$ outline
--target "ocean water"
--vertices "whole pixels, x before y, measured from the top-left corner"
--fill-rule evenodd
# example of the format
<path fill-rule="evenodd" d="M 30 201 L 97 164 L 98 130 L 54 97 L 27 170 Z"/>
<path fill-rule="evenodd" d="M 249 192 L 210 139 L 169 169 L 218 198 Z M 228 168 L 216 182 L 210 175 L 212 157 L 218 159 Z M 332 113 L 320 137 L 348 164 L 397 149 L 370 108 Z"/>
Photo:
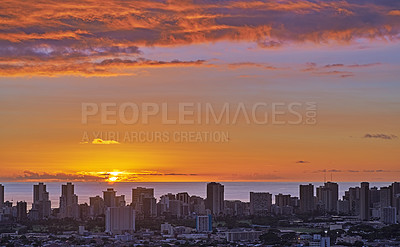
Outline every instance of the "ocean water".
<path fill-rule="evenodd" d="M 75 194 L 78 194 L 79 203 L 89 202 L 89 197 L 98 195 L 102 197 L 102 192 L 108 188 L 113 188 L 117 191 L 117 195 L 125 195 L 127 203 L 131 203 L 132 188 L 141 187 L 147 187 L 154 188 L 155 196 L 158 200 L 162 194 L 172 193 L 187 192 L 191 195 L 196 195 L 206 198 L 206 182 L 126 182 L 122 182 L 111 184 L 107 183 L 81 182 L 75 182 Z M 281 193 L 295 196 L 299 196 L 299 185 L 309 183 L 301 182 L 221 182 L 225 187 L 225 200 L 239 200 L 249 202 L 249 192 L 268 192 L 274 195 Z M 23 182 L 18 183 L 2 183 L 5 187 L 5 200 L 13 201 L 15 206 L 17 201 L 26 201 L 29 209 L 31 207 L 33 194 L 33 185 L 38 183 Z M 52 203 L 52 207 L 59 207 L 59 198 L 61 194 L 61 183 L 50 182 L 45 184 L 50 195 L 50 199 Z M 340 198 L 349 187 L 359 186 L 360 182 L 339 182 L 339 194 Z M 374 186 L 379 187 L 390 185 L 392 182 L 371 182 L 370 187 Z M 322 182 L 311 182 L 315 188 L 323 184 Z"/>

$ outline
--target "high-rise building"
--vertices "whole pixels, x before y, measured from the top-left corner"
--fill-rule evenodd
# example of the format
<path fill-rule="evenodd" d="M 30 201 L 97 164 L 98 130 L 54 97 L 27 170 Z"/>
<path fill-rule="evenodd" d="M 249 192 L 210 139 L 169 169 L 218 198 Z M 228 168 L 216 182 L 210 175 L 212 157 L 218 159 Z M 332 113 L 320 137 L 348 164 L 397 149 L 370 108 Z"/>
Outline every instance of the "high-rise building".
<path fill-rule="evenodd" d="M 4 191 L 4 187 L 1 183 L 0 186 L 0 207 L 1 209 L 4 205 L 4 198 L 5 196 Z"/>
<path fill-rule="evenodd" d="M 369 190 L 369 183 L 367 182 L 363 182 L 361 183 L 360 196 L 360 219 L 366 221 L 368 221 L 370 218 L 370 209 Z"/>
<path fill-rule="evenodd" d="M 108 207 L 106 213 L 106 224 L 105 228 L 106 232 L 113 235 L 117 235 L 127 233 L 131 234 L 134 233 L 135 229 L 135 211 L 132 207 L 128 206 L 123 206 L 125 207 Z"/>
<path fill-rule="evenodd" d="M 198 215 L 202 215 L 206 213 L 205 202 L 206 201 L 202 198 L 198 196 L 191 196 L 190 199 L 190 211 Z"/>
<path fill-rule="evenodd" d="M 322 210 L 325 212 L 335 212 L 337 211 L 338 193 L 338 183 L 328 182 L 324 184 L 324 185 L 317 188 L 317 197 L 318 201 L 322 206 Z"/>
<path fill-rule="evenodd" d="M 339 200 L 337 204 L 337 213 L 339 214 L 346 215 L 350 214 L 350 204 L 348 200 Z"/>
<path fill-rule="evenodd" d="M 310 184 L 306 185 L 300 185 L 300 208 L 301 212 L 305 213 L 309 213 L 313 211 L 314 211 L 315 207 L 314 189 L 314 185 Z"/>
<path fill-rule="evenodd" d="M 224 204 L 225 206 L 225 213 L 228 215 L 239 216 L 243 216 L 245 212 L 245 203 L 239 200 L 225 200 Z"/>
<path fill-rule="evenodd" d="M 212 216 L 210 215 L 203 215 L 201 216 L 196 216 L 196 228 L 197 232 L 212 232 Z"/>
<path fill-rule="evenodd" d="M 361 191 L 360 187 L 351 187 L 345 194 L 347 195 L 347 199 L 349 202 L 349 204 L 350 214 L 356 216 L 360 215 L 360 195 Z"/>
<path fill-rule="evenodd" d="M 277 195 L 275 195 L 275 204 L 280 207 L 289 206 L 290 204 L 290 197 L 292 196 L 288 195 L 284 195 L 280 193 Z"/>
<path fill-rule="evenodd" d="M 339 198 L 339 187 L 338 183 L 330 182 L 326 182 L 324 185 L 324 187 L 331 191 L 330 195 L 330 199 L 328 205 L 328 210 L 331 212 L 337 211 L 337 202 Z"/>
<path fill-rule="evenodd" d="M 135 209 L 139 209 L 139 211 L 143 203 L 143 198 L 154 198 L 154 188 L 150 188 L 138 187 L 132 189 L 132 205 Z"/>
<path fill-rule="evenodd" d="M 90 202 L 90 214 L 92 217 L 96 217 L 105 213 L 104 199 L 99 196 L 95 196 L 97 197 L 91 197 L 89 198 Z"/>
<path fill-rule="evenodd" d="M 169 207 L 168 211 L 170 215 L 178 217 L 178 218 L 182 216 L 182 201 L 176 200 L 169 200 Z"/>
<path fill-rule="evenodd" d="M 149 218 L 154 217 L 157 215 L 157 208 L 156 199 L 153 197 L 144 197 L 142 203 L 142 209 L 143 215 L 145 218 Z"/>
<path fill-rule="evenodd" d="M 383 207 L 381 213 L 381 221 L 386 224 L 396 224 L 397 220 L 397 215 L 396 208 L 394 207 Z"/>
<path fill-rule="evenodd" d="M 74 192 L 74 186 L 71 182 L 66 183 L 68 184 L 62 185 L 62 193 L 60 199 L 60 212 L 59 217 L 62 218 L 71 218 L 78 219 L 79 217 L 79 210 L 78 197 Z"/>
<path fill-rule="evenodd" d="M 212 182 L 207 184 L 207 192 L 206 205 L 206 209 L 209 209 L 213 215 L 219 215 L 224 213 L 224 187 L 223 185 L 219 183 Z"/>
<path fill-rule="evenodd" d="M 87 220 L 91 216 L 90 213 L 90 206 L 86 203 L 81 204 L 77 205 L 79 206 L 79 218 L 83 220 Z"/>
<path fill-rule="evenodd" d="M 107 190 L 105 191 L 103 191 L 103 195 L 104 203 L 105 207 L 116 207 L 116 190 L 115 192 L 113 188 L 107 188 Z"/>
<path fill-rule="evenodd" d="M 265 192 L 250 192 L 250 213 L 253 215 L 264 215 L 271 212 L 272 198 L 272 194 Z"/>
<path fill-rule="evenodd" d="M 33 201 L 32 208 L 29 213 L 29 215 L 30 219 L 34 220 L 38 220 L 42 219 L 49 218 L 51 214 L 51 202 L 49 199 L 49 194 L 46 189 L 46 185 L 43 183 L 39 183 L 36 185 L 34 185 L 33 190 Z"/>
<path fill-rule="evenodd" d="M 400 210 L 400 208 L 396 206 L 397 202 L 396 201 L 397 199 L 400 195 L 400 182 L 395 182 L 391 184 L 392 190 L 392 207 L 396 207 L 399 212 Z"/>
<path fill-rule="evenodd" d="M 182 216 L 188 216 L 190 214 L 190 210 L 189 206 L 190 198 L 189 194 L 186 192 L 183 192 L 176 194 L 176 200 L 178 200 L 182 202 L 181 207 L 182 207 L 181 212 Z"/>
<path fill-rule="evenodd" d="M 120 207 L 126 206 L 126 204 L 125 195 L 121 195 L 119 196 L 115 196 L 115 206 Z"/>
<path fill-rule="evenodd" d="M 380 206 L 381 208 L 390 207 L 392 204 L 392 188 L 390 187 L 381 187 L 379 191 L 380 191 L 379 196 L 380 194 Z"/>
<path fill-rule="evenodd" d="M 132 203 L 140 203 L 143 197 L 154 197 L 154 188 L 150 188 L 138 187 L 132 189 Z"/>
<path fill-rule="evenodd" d="M 18 202 L 17 203 L 17 207 L 16 205 L 17 209 L 17 221 L 23 221 L 27 219 L 27 203 L 24 201 L 20 201 Z"/>

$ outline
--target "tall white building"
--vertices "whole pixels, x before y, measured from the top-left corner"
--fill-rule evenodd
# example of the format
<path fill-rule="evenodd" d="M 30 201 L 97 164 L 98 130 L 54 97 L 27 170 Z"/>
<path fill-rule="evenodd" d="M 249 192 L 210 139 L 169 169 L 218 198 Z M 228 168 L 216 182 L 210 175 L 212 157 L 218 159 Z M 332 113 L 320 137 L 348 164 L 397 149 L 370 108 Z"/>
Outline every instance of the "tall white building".
<path fill-rule="evenodd" d="M 125 206 L 121 207 L 108 207 L 106 211 L 106 225 L 105 229 L 107 233 L 114 235 L 115 235 L 127 233 L 133 234 L 135 230 L 135 211 L 132 207 L 128 206 Z"/>

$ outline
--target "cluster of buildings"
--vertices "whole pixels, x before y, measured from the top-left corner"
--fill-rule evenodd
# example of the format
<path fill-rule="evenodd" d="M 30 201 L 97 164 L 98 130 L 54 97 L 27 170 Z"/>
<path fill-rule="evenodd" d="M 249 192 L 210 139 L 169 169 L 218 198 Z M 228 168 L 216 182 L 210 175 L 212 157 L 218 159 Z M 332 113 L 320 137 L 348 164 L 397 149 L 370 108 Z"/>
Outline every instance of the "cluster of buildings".
<path fill-rule="evenodd" d="M 346 191 L 344 196 L 339 201 L 338 194 L 338 183 L 327 182 L 322 186 L 316 188 L 316 194 L 314 194 L 314 187 L 312 184 L 304 185 L 300 185 L 300 211 L 304 213 L 311 213 L 316 211 L 333 214 L 353 216 L 357 216 L 361 221 L 379 220 L 386 224 L 395 224 L 399 222 L 400 208 L 400 182 L 395 182 L 388 186 L 379 188 L 370 186 L 368 182 L 362 182 L 360 186 L 350 188 Z"/>
<path fill-rule="evenodd" d="M 259 228 L 243 229 L 224 229 L 224 231 L 217 230 L 213 221 L 228 216 L 248 217 L 257 216 L 285 216 L 308 215 L 322 217 L 327 216 L 356 218 L 360 221 L 378 221 L 384 224 L 395 224 L 399 221 L 400 197 L 400 183 L 396 182 L 386 187 L 377 188 L 369 186 L 367 182 L 361 183 L 359 187 L 349 188 L 341 199 L 339 199 L 339 184 L 332 182 L 327 182 L 316 188 L 311 184 L 299 185 L 299 197 L 279 193 L 273 196 L 270 192 L 250 192 L 250 202 L 245 202 L 238 200 L 225 200 L 224 184 L 212 182 L 207 185 L 205 198 L 183 192 L 175 194 L 170 193 L 163 195 L 157 200 L 154 195 L 154 188 L 137 187 L 132 189 L 132 200 L 129 205 L 125 199 L 125 195 L 118 195 L 114 188 L 109 188 L 104 191 L 102 196 L 98 195 L 89 198 L 89 203 L 79 203 L 72 182 L 61 185 L 61 194 L 58 208 L 52 208 L 48 192 L 44 183 L 38 183 L 33 186 L 33 202 L 29 212 L 27 203 L 19 200 L 14 206 L 12 202 L 4 201 L 4 186 L 0 185 L 0 221 L 13 221 L 22 222 L 30 220 L 34 221 L 58 218 L 69 218 L 83 221 L 87 219 L 101 217 L 105 218 L 105 234 L 120 239 L 132 239 L 136 232 L 136 221 L 145 221 L 149 219 L 166 219 L 165 223 L 161 225 L 160 233 L 164 236 L 172 239 L 178 235 L 188 239 L 198 239 L 209 240 L 211 235 L 215 235 L 219 238 L 229 242 L 246 241 L 257 241 L 263 233 Z M 308 235 L 302 235 L 304 241 L 316 244 L 311 246 L 326 246 L 330 238 Z M 195 229 L 168 224 L 167 219 L 191 219 L 195 221 Z M 322 227 L 330 228 L 329 224 Z M 143 234 L 151 234 L 147 232 Z"/>

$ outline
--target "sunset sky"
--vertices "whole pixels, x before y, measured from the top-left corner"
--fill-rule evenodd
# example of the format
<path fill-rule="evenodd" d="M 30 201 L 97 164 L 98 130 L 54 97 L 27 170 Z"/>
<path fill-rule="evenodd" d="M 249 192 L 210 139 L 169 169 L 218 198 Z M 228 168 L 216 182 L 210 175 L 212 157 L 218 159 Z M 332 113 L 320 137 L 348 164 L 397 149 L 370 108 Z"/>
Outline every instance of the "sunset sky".
<path fill-rule="evenodd" d="M 0 181 L 274 181 L 323 181 L 325 176 L 337 181 L 397 181 L 400 174 L 400 3 L 396 0 L 285 0 L 277 1 L 205 0 L 151 1 L 91 0 L 69 1 L 26 1 L 2 0 L 0 11 Z M 315 102 L 317 111 L 316 124 L 274 124 L 270 121 L 266 124 L 246 123 L 242 116 L 237 123 L 207 124 L 162 124 L 161 114 L 154 116 L 148 124 L 102 124 L 100 114 L 89 118 L 87 124 L 82 123 L 82 103 L 114 103 L 119 107 L 123 102 L 169 104 L 171 118 L 178 116 L 178 103 L 212 104 L 218 110 L 226 103 L 235 106 L 243 102 L 249 107 L 258 102 L 282 104 Z M 139 132 L 198 132 L 217 131 L 229 133 L 229 142 L 131 142 L 92 133 L 126 133 Z M 305 117 L 306 109 L 300 107 L 300 113 Z M 90 140 L 83 140 L 86 132 Z M 282 119 L 291 119 L 287 114 Z"/>

